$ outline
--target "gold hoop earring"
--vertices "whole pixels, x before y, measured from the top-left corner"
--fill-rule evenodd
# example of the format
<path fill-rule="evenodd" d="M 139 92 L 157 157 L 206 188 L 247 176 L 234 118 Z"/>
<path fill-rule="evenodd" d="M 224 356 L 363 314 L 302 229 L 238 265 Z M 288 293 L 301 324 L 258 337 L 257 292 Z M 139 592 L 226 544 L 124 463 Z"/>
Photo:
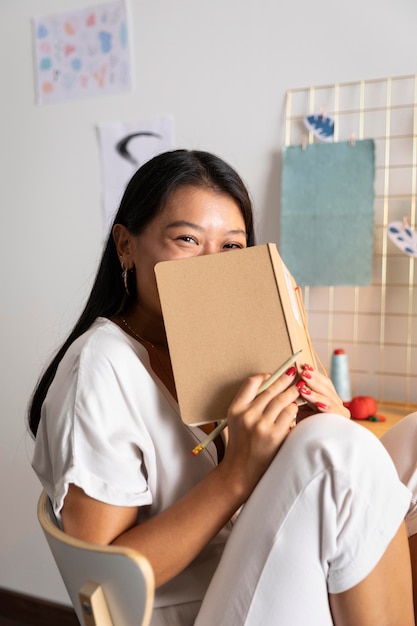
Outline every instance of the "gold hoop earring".
<path fill-rule="evenodd" d="M 122 278 L 126 294 L 129 296 L 130 296 L 130 294 L 128 286 L 128 270 L 124 265 L 122 258 L 121 260 L 122 274 Z"/>
<path fill-rule="evenodd" d="M 129 297 L 130 295 L 128 287 L 128 270 L 126 269 L 124 269 L 122 273 L 122 276 L 126 293 Z"/>

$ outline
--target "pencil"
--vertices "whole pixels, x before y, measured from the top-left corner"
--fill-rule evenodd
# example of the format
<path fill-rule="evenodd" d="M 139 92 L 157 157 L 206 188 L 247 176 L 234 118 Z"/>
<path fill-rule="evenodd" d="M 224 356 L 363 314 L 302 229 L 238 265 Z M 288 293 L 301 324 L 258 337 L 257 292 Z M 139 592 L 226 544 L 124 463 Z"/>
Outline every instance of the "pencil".
<path fill-rule="evenodd" d="M 302 350 L 299 350 L 285 361 L 259 388 L 256 395 L 257 396 L 267 389 L 278 378 L 296 361 Z M 224 429 L 227 425 L 227 419 L 224 419 L 219 423 L 217 427 L 206 436 L 191 452 L 193 456 L 197 455 L 213 441 Z"/>

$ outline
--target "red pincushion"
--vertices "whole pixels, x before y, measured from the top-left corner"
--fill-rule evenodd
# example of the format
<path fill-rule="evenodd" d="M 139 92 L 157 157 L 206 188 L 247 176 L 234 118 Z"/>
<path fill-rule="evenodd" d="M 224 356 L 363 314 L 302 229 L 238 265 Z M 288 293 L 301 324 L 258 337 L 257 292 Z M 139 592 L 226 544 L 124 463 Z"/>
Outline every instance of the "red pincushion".
<path fill-rule="evenodd" d="M 365 396 L 356 396 L 349 402 L 344 402 L 344 406 L 350 410 L 353 419 L 363 420 L 376 415 L 377 408 L 377 404 L 375 400 L 371 397 Z"/>

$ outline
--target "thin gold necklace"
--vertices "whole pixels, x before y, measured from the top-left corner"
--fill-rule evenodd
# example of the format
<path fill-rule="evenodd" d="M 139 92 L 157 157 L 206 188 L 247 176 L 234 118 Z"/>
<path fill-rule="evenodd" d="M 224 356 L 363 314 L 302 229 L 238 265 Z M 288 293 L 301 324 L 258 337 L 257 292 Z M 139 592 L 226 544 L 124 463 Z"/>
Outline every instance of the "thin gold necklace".
<path fill-rule="evenodd" d="M 120 317 L 123 323 L 126 327 L 135 337 L 141 341 L 146 343 L 154 349 L 156 349 L 156 347 L 152 342 L 138 334 L 128 323 L 124 317 Z"/>
<path fill-rule="evenodd" d="M 158 350 L 158 346 L 152 343 L 152 342 L 138 334 L 128 323 L 125 318 L 121 316 L 121 319 L 126 328 L 138 339 L 151 347 L 156 358 L 163 372 L 168 378 L 171 381 L 173 381 L 172 369 L 168 370 L 163 363 L 159 354 Z M 159 345 L 159 348 L 163 348 L 166 349 L 166 346 Z"/>

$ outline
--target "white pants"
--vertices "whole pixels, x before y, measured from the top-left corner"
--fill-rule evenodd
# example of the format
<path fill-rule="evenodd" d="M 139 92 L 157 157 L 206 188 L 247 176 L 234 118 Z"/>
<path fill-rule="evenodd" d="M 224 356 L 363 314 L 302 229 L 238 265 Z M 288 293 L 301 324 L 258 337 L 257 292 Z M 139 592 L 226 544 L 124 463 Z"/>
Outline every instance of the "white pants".
<path fill-rule="evenodd" d="M 395 464 L 401 480 L 410 490 L 412 494 L 411 500 L 408 512 L 406 516 L 406 524 L 409 537 L 417 533 L 417 411 L 402 419 L 380 439 L 388 451 Z"/>
<path fill-rule="evenodd" d="M 337 415 L 323 414 L 303 420 L 289 435 L 269 468 L 241 512 L 225 548 L 224 553 L 204 599 L 195 622 L 197 626 L 324 626 L 332 624 L 327 593 L 339 593 L 357 584 L 375 567 L 408 511 L 411 492 L 399 481 L 395 467 L 386 451 L 377 438 L 363 427 Z"/>

